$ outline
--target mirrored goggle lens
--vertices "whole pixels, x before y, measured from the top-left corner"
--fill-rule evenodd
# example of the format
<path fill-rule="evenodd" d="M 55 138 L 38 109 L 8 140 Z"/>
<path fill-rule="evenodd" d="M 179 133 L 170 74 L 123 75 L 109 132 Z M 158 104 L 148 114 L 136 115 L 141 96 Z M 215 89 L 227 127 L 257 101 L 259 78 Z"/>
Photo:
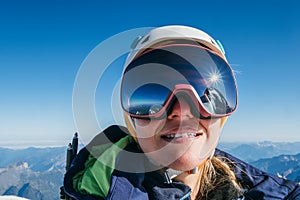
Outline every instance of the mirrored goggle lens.
<path fill-rule="evenodd" d="M 122 106 L 125 111 L 132 115 L 141 117 L 154 115 L 160 111 L 163 107 L 166 107 L 165 103 L 172 93 L 176 85 L 181 84 L 187 84 L 192 86 L 198 95 L 201 106 L 211 115 L 227 115 L 235 110 L 237 102 L 237 94 L 235 80 L 230 66 L 220 57 L 206 49 L 194 45 L 186 46 L 179 45 L 177 46 L 172 45 L 149 51 L 139 57 L 130 64 L 124 72 L 121 89 L 121 96 Z"/>

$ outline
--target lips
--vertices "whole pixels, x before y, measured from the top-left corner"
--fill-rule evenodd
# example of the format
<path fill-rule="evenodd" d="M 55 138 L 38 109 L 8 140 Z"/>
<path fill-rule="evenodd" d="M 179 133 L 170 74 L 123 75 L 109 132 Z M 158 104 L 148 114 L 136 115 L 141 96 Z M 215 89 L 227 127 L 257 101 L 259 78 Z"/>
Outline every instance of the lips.
<path fill-rule="evenodd" d="M 161 138 L 166 141 L 171 142 L 183 142 L 190 141 L 197 138 L 198 137 L 204 134 L 202 133 L 204 132 L 190 131 L 183 131 L 179 132 L 176 132 L 172 133 L 172 132 L 161 135 Z"/>
<path fill-rule="evenodd" d="M 195 133 L 183 133 L 179 134 L 170 134 L 160 136 L 163 138 L 171 139 L 185 137 L 195 137 L 198 135 Z"/>

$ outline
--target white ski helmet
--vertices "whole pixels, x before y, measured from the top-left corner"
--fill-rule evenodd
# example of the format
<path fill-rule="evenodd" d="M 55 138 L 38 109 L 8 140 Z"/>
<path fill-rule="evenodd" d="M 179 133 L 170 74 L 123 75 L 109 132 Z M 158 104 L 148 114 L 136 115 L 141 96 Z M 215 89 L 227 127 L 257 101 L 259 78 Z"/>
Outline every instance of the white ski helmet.
<path fill-rule="evenodd" d="M 226 61 L 225 52 L 219 40 L 214 40 L 213 38 L 203 31 L 192 27 L 180 25 L 171 25 L 167 26 L 164 26 L 152 29 L 147 35 L 138 37 L 135 41 L 134 40 L 131 46 L 132 50 L 129 54 L 126 60 L 125 67 L 134 59 L 144 50 L 150 47 L 154 47 L 158 44 L 176 39 L 182 39 L 199 44 L 209 49 L 221 57 Z"/>

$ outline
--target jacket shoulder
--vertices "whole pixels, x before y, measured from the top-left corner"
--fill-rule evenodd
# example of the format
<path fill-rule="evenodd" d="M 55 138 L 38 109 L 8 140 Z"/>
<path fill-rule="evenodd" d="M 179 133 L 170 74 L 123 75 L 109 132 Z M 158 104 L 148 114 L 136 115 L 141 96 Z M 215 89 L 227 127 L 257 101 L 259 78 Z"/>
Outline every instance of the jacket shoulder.
<path fill-rule="evenodd" d="M 219 157 L 229 159 L 232 163 L 231 168 L 234 172 L 238 180 L 241 185 L 246 191 L 244 195 L 247 199 L 271 199 L 269 200 L 275 199 L 300 200 L 300 187 L 299 183 L 281 178 L 277 176 L 270 174 L 258 169 L 247 163 L 221 150 L 217 149 L 215 155 Z"/>
<path fill-rule="evenodd" d="M 64 187 L 65 193 L 74 198 L 75 199 L 99 199 L 99 195 L 98 197 L 91 195 L 85 195 L 76 191 L 73 187 L 73 177 L 85 170 L 87 161 L 91 159 L 91 156 L 96 156 L 91 154 L 92 151 L 95 151 L 95 147 L 101 146 L 106 147 L 107 147 L 111 146 L 124 138 L 129 135 L 129 134 L 128 130 L 124 127 L 122 126 L 114 125 L 107 128 L 103 131 L 95 136 L 91 141 L 91 142 L 81 149 L 77 155 L 72 162 L 70 169 L 66 172 L 64 179 Z"/>

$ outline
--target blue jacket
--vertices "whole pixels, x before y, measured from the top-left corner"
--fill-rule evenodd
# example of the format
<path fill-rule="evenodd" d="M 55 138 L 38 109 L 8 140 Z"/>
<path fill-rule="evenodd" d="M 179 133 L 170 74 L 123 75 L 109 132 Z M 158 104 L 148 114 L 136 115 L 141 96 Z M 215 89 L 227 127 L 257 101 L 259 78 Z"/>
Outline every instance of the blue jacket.
<path fill-rule="evenodd" d="M 145 168 L 151 167 L 151 164 L 145 165 L 146 160 L 144 156 L 135 156 L 134 152 L 143 155 L 137 144 L 131 139 L 126 128 L 118 126 L 111 126 L 97 136 L 84 148 L 79 153 L 74 160 L 64 179 L 64 185 L 65 193 L 75 199 L 89 200 L 100 199 L 111 199 L 115 200 L 124 199 L 134 199 L 138 200 L 157 199 L 190 199 L 191 189 L 185 184 L 178 182 L 174 182 L 170 184 L 166 184 L 162 176 L 158 173 Z M 271 200 L 300 200 L 300 184 L 274 176 L 261 171 L 238 159 L 220 150 L 216 150 L 216 155 L 225 157 L 237 164 L 231 169 L 235 172 L 236 176 L 242 187 L 246 189 L 242 199 L 249 200 L 260 200 L 264 199 Z M 106 149 L 113 148 L 111 144 L 117 144 L 120 148 L 114 153 L 107 153 L 107 157 L 113 166 L 106 166 L 96 161 L 95 156 L 105 156 Z M 94 165 L 98 168 L 100 168 L 99 173 L 90 173 L 88 168 Z M 83 185 L 84 181 L 86 186 L 81 188 L 81 192 L 78 192 L 78 188 L 74 190 L 76 184 Z M 126 172 L 120 168 L 123 164 L 130 168 L 131 172 Z M 85 181 L 82 177 L 85 172 L 89 177 L 93 176 L 91 180 Z M 94 195 L 89 188 L 97 190 L 97 186 L 101 194 Z M 90 152 L 94 152 L 92 157 Z M 143 170 L 148 172 L 141 173 Z M 133 152 L 128 154 L 125 152 Z"/>

